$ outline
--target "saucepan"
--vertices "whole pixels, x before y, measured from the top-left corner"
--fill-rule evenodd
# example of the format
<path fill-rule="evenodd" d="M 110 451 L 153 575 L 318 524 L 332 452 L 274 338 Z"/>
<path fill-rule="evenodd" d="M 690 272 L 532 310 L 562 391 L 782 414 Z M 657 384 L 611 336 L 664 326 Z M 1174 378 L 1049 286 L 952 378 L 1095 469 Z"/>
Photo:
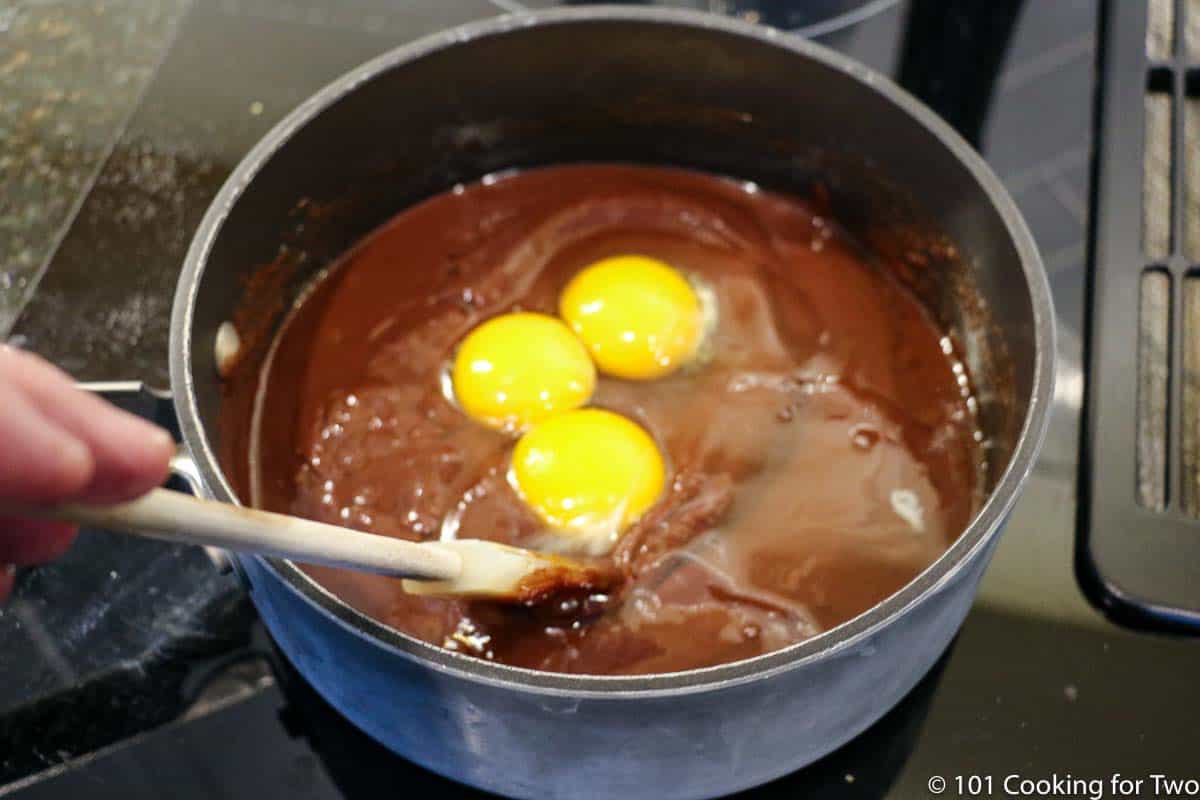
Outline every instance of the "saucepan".
<path fill-rule="evenodd" d="M 1013 202 L 981 158 L 934 114 L 883 77 L 817 44 L 731 19 L 677 10 L 580 8 L 498 19 L 443 32 L 390 52 L 349 73 L 307 100 L 270 132 L 237 167 L 203 219 L 182 269 L 171 320 L 170 376 L 181 436 L 197 492 L 237 503 L 232 476 L 239 467 L 221 450 L 222 386 L 212 355 L 218 327 L 243 307 L 247 291 L 268 292 L 274 300 L 237 326 L 268 338 L 279 314 L 339 252 L 408 205 L 462 182 L 508 168 L 581 161 L 637 162 L 696 168 L 798 192 L 821 192 L 841 222 L 898 269 L 958 341 L 977 383 L 981 424 L 988 437 L 987 502 L 948 551 L 902 590 L 863 614 L 810 640 L 753 659 L 673 674 L 607 677 L 536 672 L 478 660 L 418 641 L 359 614 L 286 561 L 240 556 L 235 563 L 268 629 L 301 674 L 343 715 L 396 753 L 455 780 L 513 797 L 690 798 L 717 796 L 756 785 L 810 763 L 866 729 L 909 691 L 944 651 L 965 617 L 1006 518 L 1028 475 L 1045 432 L 1053 383 L 1054 327 L 1047 281 L 1033 241 Z"/>

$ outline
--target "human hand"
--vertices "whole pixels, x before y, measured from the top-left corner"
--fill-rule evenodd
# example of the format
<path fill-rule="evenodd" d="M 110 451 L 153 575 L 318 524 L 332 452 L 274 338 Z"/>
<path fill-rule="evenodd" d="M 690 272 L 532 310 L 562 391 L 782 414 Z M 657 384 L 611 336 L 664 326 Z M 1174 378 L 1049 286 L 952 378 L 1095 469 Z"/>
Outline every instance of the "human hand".
<path fill-rule="evenodd" d="M 34 355 L 0 343 L 0 602 L 11 592 L 15 566 L 41 563 L 57 557 L 67 550 L 75 537 L 75 525 L 21 517 L 20 511 L 69 502 L 100 504 L 122 502 L 144 493 L 164 482 L 175 444 L 164 430 L 76 387 L 71 377 Z"/>

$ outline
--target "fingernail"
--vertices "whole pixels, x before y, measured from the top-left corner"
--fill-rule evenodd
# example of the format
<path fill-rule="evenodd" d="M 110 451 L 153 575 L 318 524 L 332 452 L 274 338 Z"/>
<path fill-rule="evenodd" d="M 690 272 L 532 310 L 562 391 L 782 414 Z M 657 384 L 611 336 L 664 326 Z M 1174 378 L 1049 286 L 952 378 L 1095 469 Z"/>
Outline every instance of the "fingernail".
<path fill-rule="evenodd" d="M 60 452 L 60 461 L 63 480 L 67 486 L 76 488 L 81 487 L 90 480 L 94 468 L 94 464 L 91 452 L 85 444 L 73 437 L 63 434 L 58 445 Z"/>
<path fill-rule="evenodd" d="M 174 443 L 171 437 L 164 429 L 141 417 L 123 410 L 118 410 L 119 426 L 114 432 L 116 437 L 134 442 L 140 449 L 148 446 L 160 449 L 173 449 Z"/>
<path fill-rule="evenodd" d="M 168 432 L 161 428 L 154 427 L 153 431 L 148 438 L 149 443 L 158 448 L 173 451 L 177 448 L 174 438 Z"/>

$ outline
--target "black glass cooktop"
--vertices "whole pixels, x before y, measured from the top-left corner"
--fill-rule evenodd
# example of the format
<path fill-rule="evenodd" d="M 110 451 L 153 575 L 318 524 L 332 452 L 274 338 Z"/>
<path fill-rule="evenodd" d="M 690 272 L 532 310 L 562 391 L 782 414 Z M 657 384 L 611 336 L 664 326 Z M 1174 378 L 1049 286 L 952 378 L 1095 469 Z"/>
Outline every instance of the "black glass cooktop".
<path fill-rule="evenodd" d="M 1058 307 L 1060 364 L 1050 436 L 961 633 L 938 666 L 903 703 L 865 734 L 810 768 L 751 793 L 760 796 L 928 797 L 944 777 L 947 795 L 1004 795 L 1005 786 L 1038 794 L 1019 779 L 1101 778 L 1103 797 L 1117 796 L 1111 775 L 1142 780 L 1150 797 L 1153 774 L 1200 779 L 1194 718 L 1200 705 L 1200 641 L 1121 629 L 1092 607 L 1079 587 L 1074 565 L 1092 102 L 1100 11 L 1095 0 L 852 2 L 715 0 L 688 4 L 808 34 L 902 80 L 976 141 L 1021 207 L 1041 247 Z M 554 3 L 510 0 L 113 0 L 95 4 L 41 1 L 0 8 L 0 108 L 17 109 L 0 123 L 0 245 L 22 256 L 0 267 L 0 334 L 59 363 L 83 381 L 131 380 L 165 388 L 167 314 L 182 253 L 210 198 L 244 152 L 294 105 L 339 73 L 399 43 L 465 21 Z M 334 713 L 278 656 L 233 577 L 220 574 L 201 551 L 87 531 L 66 560 L 21 574 L 17 593 L 0 618 L 0 796 L 31 798 L 350 798 L 473 794 L 386 753 Z M 162 402 L 147 392 L 125 400 L 142 413 L 165 419 Z"/>

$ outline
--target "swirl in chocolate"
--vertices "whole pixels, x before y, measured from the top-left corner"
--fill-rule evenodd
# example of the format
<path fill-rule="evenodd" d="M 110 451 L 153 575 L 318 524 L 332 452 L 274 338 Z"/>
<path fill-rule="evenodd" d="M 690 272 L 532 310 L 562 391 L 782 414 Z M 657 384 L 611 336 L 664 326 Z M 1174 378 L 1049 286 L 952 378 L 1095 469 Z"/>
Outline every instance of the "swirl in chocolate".
<path fill-rule="evenodd" d="M 514 438 L 468 419 L 444 394 L 439 382 L 458 342 L 481 320 L 516 309 L 555 314 L 560 291 L 579 269 L 611 255 L 644 254 L 671 265 L 711 287 L 719 312 L 703 364 L 648 382 L 599 377 L 592 404 L 622 413 L 651 432 L 665 456 L 669 474 L 664 496 L 621 537 L 607 565 L 625 576 L 620 588 L 524 609 L 406 595 L 395 579 L 310 567 L 313 577 L 353 606 L 409 635 L 485 658 L 536 669 L 593 674 L 670 672 L 746 658 L 789 645 L 848 620 L 893 593 L 938 557 L 965 528 L 979 503 L 979 436 L 954 356 L 926 310 L 892 275 L 809 202 L 726 179 L 674 169 L 588 164 L 528 170 L 457 188 L 403 212 L 347 253 L 292 313 L 261 376 L 261 415 L 238 457 L 250 459 L 248 492 L 260 507 L 408 539 L 485 538 L 520 545 L 536 540 L 542 524 L 504 480 Z"/>

